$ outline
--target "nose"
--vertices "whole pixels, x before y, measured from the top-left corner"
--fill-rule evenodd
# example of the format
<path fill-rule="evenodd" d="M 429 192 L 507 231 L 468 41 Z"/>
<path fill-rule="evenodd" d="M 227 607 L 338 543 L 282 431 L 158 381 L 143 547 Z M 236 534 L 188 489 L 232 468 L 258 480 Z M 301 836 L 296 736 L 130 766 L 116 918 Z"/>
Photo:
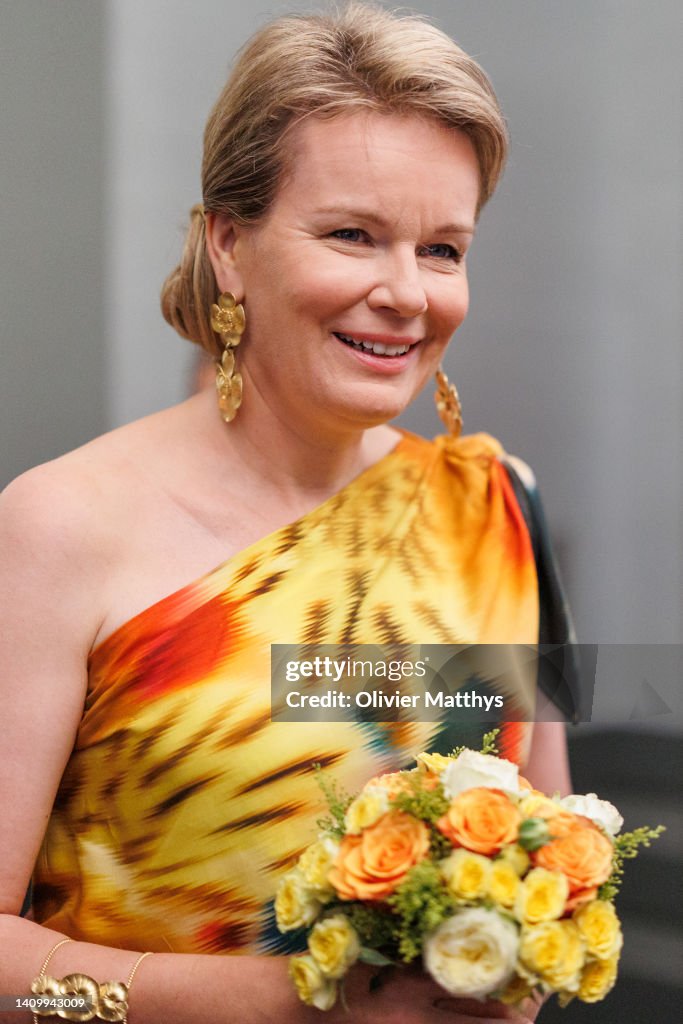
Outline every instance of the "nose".
<path fill-rule="evenodd" d="M 369 306 L 375 310 L 387 309 L 405 318 L 415 317 L 425 312 L 428 307 L 427 297 L 416 255 L 412 251 L 384 255 L 375 270 L 375 279 L 367 299 Z"/>

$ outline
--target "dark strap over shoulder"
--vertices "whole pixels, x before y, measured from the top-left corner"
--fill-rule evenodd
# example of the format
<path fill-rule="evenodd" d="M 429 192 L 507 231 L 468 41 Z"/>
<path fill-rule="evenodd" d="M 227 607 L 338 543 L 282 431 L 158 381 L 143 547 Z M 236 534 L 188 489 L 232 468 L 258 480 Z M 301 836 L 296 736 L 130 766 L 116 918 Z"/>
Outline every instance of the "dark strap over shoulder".
<path fill-rule="evenodd" d="M 576 723 L 579 717 L 580 697 L 580 670 L 577 642 L 570 611 L 560 578 L 536 481 L 528 467 L 509 457 L 502 457 L 501 462 L 506 471 L 531 537 L 538 577 L 540 618 L 539 625 L 539 645 L 567 645 L 561 652 L 557 670 L 550 674 L 539 670 L 539 687 L 568 720 Z"/>

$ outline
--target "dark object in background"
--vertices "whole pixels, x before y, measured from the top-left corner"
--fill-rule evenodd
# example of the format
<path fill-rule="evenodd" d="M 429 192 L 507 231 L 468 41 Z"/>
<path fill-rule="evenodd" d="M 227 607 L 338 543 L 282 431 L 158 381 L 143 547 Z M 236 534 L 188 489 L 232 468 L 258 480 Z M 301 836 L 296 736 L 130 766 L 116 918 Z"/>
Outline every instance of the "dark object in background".
<path fill-rule="evenodd" d="M 644 825 L 665 824 L 668 830 L 661 839 L 628 864 L 625 883 L 615 902 L 624 930 L 625 939 L 616 987 L 599 1005 L 587 1005 L 576 1000 L 562 1011 L 552 999 L 541 1012 L 538 1024 L 555 1024 L 677 1024 L 683 1017 L 683 832 L 680 826 L 680 781 L 683 776 L 683 740 L 680 736 L 617 730 L 585 732 L 570 726 L 568 732 L 573 788 L 577 794 L 597 790 L 601 797 L 614 803 L 625 818 L 624 830 Z"/>

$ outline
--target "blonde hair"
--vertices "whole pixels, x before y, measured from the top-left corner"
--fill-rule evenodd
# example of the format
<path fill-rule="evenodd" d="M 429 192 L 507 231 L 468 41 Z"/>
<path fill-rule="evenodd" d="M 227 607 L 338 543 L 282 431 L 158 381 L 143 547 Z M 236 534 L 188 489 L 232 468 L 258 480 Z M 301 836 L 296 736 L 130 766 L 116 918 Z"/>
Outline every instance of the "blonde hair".
<path fill-rule="evenodd" d="M 202 174 L 203 205 L 194 206 L 180 265 L 167 277 L 160 300 L 164 317 L 183 337 L 198 343 L 214 356 L 222 347 L 209 322 L 209 308 L 218 291 L 206 249 L 204 210 L 221 213 L 242 224 L 257 222 L 270 208 L 287 165 L 286 133 L 308 114 L 329 118 L 354 109 L 417 114 L 469 135 L 478 160 L 480 173 L 479 211 L 492 194 L 505 164 L 508 140 L 505 122 L 490 81 L 478 64 L 441 31 L 414 15 L 397 15 L 377 7 L 353 2 L 335 14 L 285 15 L 261 28 L 243 48 L 232 73 L 210 115 L 205 129 Z"/>

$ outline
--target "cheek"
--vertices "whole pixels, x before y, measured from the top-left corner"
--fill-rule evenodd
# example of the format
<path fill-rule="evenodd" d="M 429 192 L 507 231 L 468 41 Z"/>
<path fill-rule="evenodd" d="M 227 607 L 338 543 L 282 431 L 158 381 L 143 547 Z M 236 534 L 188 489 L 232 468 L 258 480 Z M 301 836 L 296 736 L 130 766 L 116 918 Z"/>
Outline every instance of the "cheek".
<path fill-rule="evenodd" d="M 467 278 L 463 277 L 457 290 L 457 294 L 454 298 L 453 311 L 453 316 L 459 326 L 465 318 L 467 314 L 469 306 L 469 288 Z"/>
<path fill-rule="evenodd" d="M 467 315 L 469 304 L 469 291 L 466 278 L 457 281 L 456 287 L 451 287 L 434 298 L 432 308 L 437 328 L 437 333 L 442 341 L 447 341 L 453 333 L 462 323 Z"/>
<path fill-rule="evenodd" d="M 314 321 L 332 317 L 362 299 L 367 289 L 367 269 L 355 264 L 340 265 L 339 259 L 322 257 L 313 260 L 305 253 L 299 261 L 269 266 L 267 275 L 271 282 L 268 286 L 271 308 L 277 307 L 282 318 Z"/>
<path fill-rule="evenodd" d="M 295 299 L 297 305 L 304 306 L 311 313 L 323 316 L 333 315 L 363 301 L 368 291 L 368 268 L 359 261 L 348 261 L 341 265 L 338 261 L 323 258 L 309 268 L 308 273 L 300 279 Z"/>

